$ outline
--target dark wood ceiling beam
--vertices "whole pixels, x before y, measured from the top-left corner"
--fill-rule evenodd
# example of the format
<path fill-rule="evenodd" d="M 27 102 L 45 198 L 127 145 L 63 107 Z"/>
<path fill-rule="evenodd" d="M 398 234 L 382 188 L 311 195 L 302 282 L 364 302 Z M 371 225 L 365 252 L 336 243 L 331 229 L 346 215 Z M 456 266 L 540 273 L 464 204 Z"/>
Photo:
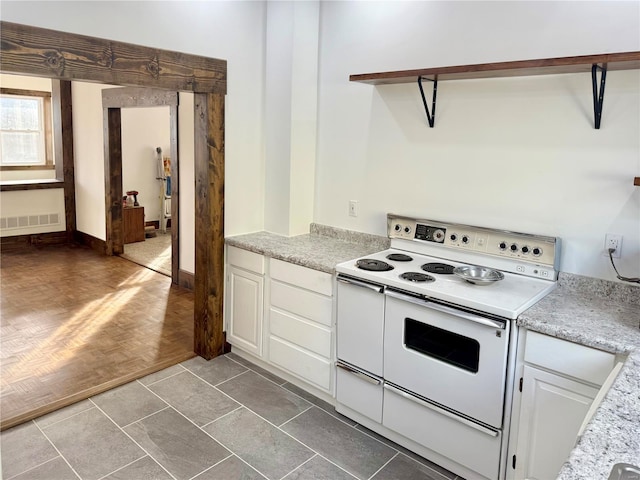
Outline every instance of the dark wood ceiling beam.
<path fill-rule="evenodd" d="M 2 21 L 0 25 L 1 50 L 0 69 L 3 73 L 11 73 L 67 80 L 91 81 L 126 86 L 143 86 L 169 90 L 226 94 L 226 61 L 121 42 L 62 32 Z"/>

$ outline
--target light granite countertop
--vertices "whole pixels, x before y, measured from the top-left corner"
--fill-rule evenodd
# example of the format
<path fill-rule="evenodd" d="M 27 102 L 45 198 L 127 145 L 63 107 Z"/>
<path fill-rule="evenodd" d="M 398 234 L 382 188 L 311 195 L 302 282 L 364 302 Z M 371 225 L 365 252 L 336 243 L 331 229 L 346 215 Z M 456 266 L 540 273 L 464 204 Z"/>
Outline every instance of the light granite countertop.
<path fill-rule="evenodd" d="M 520 316 L 517 321 L 518 325 L 534 331 L 617 354 L 628 356 L 618 376 L 561 470 L 558 480 L 607 480 L 614 463 L 640 464 L 640 287 L 561 273 L 558 288 Z"/>
<path fill-rule="evenodd" d="M 627 357 L 622 369 L 558 476 L 558 480 L 607 480 L 613 464 L 620 463 L 640 465 L 640 287 L 574 275 L 561 273 L 557 289 L 522 314 L 517 321 L 519 326 L 545 334 Z M 287 237 L 267 232 L 259 232 L 226 238 L 226 244 L 324 272 L 333 273 L 338 263 L 389 248 L 389 239 L 382 237 L 313 224 L 309 234 Z"/>
<path fill-rule="evenodd" d="M 389 248 L 389 240 L 385 237 L 354 232 L 316 224 L 311 224 L 310 233 L 291 237 L 283 236 L 267 232 L 259 232 L 229 237 L 225 239 L 226 244 L 313 269 L 329 273 L 334 273 L 336 264 Z"/>

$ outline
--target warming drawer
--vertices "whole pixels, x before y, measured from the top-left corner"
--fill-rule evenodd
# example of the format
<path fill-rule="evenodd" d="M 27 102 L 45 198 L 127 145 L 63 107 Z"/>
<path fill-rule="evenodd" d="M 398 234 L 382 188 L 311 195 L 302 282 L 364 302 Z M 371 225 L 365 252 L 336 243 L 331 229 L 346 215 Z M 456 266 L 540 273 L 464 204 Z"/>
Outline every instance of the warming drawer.
<path fill-rule="evenodd" d="M 383 384 L 381 379 L 369 373 L 339 361 L 337 365 L 336 409 L 339 413 L 341 404 L 373 420 L 378 423 L 382 423 Z"/>
<path fill-rule="evenodd" d="M 502 432 L 480 425 L 442 409 L 389 384 L 384 383 L 383 418 L 382 424 L 386 427 L 490 479 L 494 480 L 498 479 L 499 473 L 501 442 Z"/>

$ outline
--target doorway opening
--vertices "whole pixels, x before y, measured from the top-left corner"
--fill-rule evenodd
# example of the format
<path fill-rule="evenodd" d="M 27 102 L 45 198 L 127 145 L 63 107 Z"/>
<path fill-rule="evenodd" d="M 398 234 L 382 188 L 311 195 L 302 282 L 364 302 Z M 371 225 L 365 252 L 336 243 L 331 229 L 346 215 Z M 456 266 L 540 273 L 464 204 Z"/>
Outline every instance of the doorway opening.
<path fill-rule="evenodd" d="M 105 158 L 105 172 L 109 172 L 109 188 L 107 192 L 111 211 L 106 223 L 107 250 L 122 257 L 170 277 L 175 284 L 179 284 L 179 246 L 178 225 L 179 205 L 178 184 L 179 180 L 178 93 L 138 87 L 122 87 L 102 90 L 102 95 L 105 123 L 109 125 L 108 132 L 104 139 L 105 149 L 109 153 Z"/>
<path fill-rule="evenodd" d="M 122 109 L 122 149 L 123 219 L 124 252 L 121 257 L 172 278 L 171 264 L 173 254 L 171 228 L 172 177 L 171 172 L 171 147 L 170 114 L 168 105 L 157 107 L 127 108 Z"/>

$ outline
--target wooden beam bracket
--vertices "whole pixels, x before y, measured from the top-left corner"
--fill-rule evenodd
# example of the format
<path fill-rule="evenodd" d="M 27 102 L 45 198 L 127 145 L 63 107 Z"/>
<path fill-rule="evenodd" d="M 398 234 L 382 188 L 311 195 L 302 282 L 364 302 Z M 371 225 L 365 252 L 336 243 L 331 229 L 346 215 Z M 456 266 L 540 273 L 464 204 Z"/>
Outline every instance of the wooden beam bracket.
<path fill-rule="evenodd" d="M 593 102 L 594 108 L 594 125 L 595 129 L 600 129 L 604 94 L 606 81 L 607 64 L 603 62 L 602 66 L 595 64 L 592 65 L 591 73 L 592 77 Z M 597 72 L 599 69 L 601 73 L 600 82 L 600 86 L 598 90 Z"/>
<path fill-rule="evenodd" d="M 429 125 L 432 129 L 434 127 L 435 119 L 436 104 L 437 84 L 438 83 L 437 76 L 433 79 L 426 78 L 419 75 L 417 80 L 423 103 Z M 432 106 L 430 112 L 426 99 L 422 82 L 424 79 L 433 83 Z"/>

